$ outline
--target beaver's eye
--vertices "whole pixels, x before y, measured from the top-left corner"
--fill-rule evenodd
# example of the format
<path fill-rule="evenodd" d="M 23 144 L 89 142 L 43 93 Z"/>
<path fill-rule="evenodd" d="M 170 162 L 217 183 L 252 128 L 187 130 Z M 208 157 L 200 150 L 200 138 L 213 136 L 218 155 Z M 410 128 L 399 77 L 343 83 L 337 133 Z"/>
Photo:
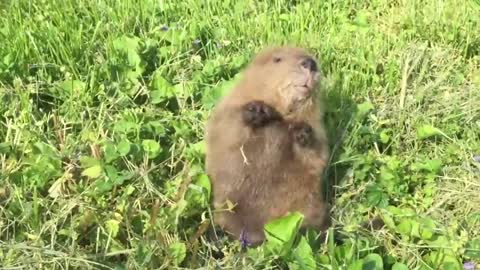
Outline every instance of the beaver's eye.
<path fill-rule="evenodd" d="M 273 62 L 276 63 L 282 62 L 280 61 L 282 60 L 281 57 L 277 56 L 276 56 L 273 58 Z"/>

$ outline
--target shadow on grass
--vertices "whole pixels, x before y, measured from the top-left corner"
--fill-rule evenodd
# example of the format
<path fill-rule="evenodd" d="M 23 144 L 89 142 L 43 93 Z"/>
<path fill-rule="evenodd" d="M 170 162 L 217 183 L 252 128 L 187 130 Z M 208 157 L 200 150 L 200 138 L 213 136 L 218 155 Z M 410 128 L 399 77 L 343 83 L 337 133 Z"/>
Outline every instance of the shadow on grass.
<path fill-rule="evenodd" d="M 323 99 L 324 100 L 325 112 L 324 120 L 327 131 L 327 135 L 329 140 L 330 154 L 330 159 L 323 176 L 323 187 L 325 197 L 329 203 L 333 204 L 335 197 L 335 186 L 341 185 L 341 181 L 345 178 L 349 168 L 349 164 L 341 163 L 337 163 L 344 152 L 343 143 L 348 134 L 348 130 L 355 113 L 356 103 L 341 90 L 341 81 L 337 80 L 325 93 Z"/>

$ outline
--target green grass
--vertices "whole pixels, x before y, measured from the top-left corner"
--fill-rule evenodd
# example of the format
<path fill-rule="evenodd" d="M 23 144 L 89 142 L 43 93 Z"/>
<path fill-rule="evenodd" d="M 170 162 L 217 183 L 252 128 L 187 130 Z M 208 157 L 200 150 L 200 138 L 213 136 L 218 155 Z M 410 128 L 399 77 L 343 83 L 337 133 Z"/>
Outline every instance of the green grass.
<path fill-rule="evenodd" d="M 480 152 L 480 5 L 473 0 L 321 1 L 160 1 L 148 0 L 92 1 L 2 0 L 0 8 L 0 269 L 156 269 L 160 268 L 267 269 L 289 266 L 293 269 L 312 269 L 312 263 L 321 269 L 462 269 L 464 262 L 480 262 L 480 165 L 472 157 Z M 258 50 L 270 44 L 293 44 L 310 49 L 320 57 L 332 156 L 325 179 L 336 188 L 328 196 L 336 201 L 333 213 L 336 224 L 344 226 L 347 236 L 343 245 L 314 245 L 310 235 L 284 252 L 263 247 L 242 254 L 238 242 L 222 240 L 215 244 L 204 235 L 193 237 L 211 217 L 208 202 L 209 185 L 204 170 L 203 134 L 205 121 L 220 92 Z M 387 220 L 387 228 L 380 231 L 360 233 L 356 226 L 375 214 Z M 222 249 L 224 256 L 218 258 L 218 248 Z"/>

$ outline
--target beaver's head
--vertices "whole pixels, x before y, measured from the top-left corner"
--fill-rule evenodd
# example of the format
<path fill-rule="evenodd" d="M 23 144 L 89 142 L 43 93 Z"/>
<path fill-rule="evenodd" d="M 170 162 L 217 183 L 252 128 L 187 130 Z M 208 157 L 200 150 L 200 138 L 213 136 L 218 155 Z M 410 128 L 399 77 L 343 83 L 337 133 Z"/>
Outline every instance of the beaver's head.
<path fill-rule="evenodd" d="M 279 111 L 284 115 L 293 114 L 306 109 L 314 103 L 317 92 L 317 87 L 320 76 L 316 59 L 304 49 L 295 47 L 276 47 L 266 49 L 257 54 L 247 68 L 245 74 L 245 79 L 248 84 L 247 91 L 252 91 L 253 96 L 257 96 L 267 101 L 274 103 Z"/>

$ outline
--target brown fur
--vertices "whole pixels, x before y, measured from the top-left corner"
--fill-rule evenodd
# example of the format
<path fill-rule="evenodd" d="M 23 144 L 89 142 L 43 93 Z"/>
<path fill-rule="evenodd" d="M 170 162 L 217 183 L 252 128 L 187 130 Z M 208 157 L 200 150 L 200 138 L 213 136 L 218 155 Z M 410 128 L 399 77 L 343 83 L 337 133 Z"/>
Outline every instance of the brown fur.
<path fill-rule="evenodd" d="M 207 124 L 206 139 L 206 170 L 212 182 L 213 192 L 214 222 L 238 239 L 243 231 L 250 245 L 255 246 L 263 242 L 264 238 L 263 226 L 273 219 L 283 216 L 289 212 L 298 211 L 305 216 L 302 228 L 311 227 L 324 231 L 329 225 L 329 210 L 321 192 L 320 179 L 328 159 L 329 153 L 326 134 L 323 126 L 322 113 L 318 97 L 318 81 L 319 75 L 315 62 L 304 62 L 309 58 L 313 60 L 312 56 L 304 49 L 289 47 L 278 47 L 265 50 L 258 54 L 245 70 L 242 79 L 234 89 L 217 104 Z M 236 206 L 230 211 L 225 209 L 227 200 Z M 305 95 L 307 88 L 310 96 Z M 306 88 L 298 87 L 305 84 Z"/>

